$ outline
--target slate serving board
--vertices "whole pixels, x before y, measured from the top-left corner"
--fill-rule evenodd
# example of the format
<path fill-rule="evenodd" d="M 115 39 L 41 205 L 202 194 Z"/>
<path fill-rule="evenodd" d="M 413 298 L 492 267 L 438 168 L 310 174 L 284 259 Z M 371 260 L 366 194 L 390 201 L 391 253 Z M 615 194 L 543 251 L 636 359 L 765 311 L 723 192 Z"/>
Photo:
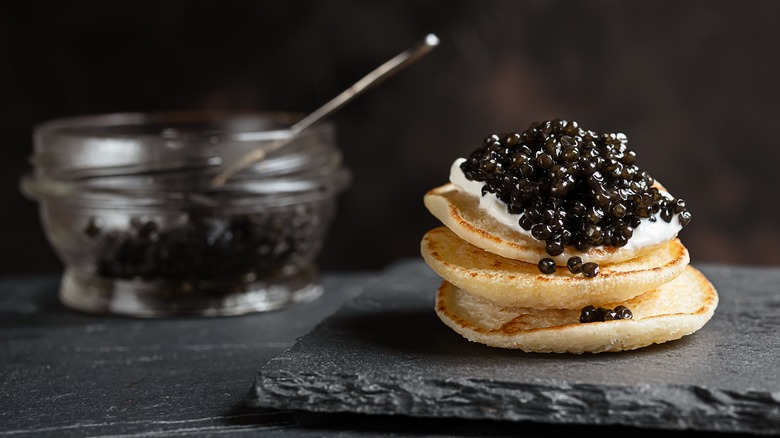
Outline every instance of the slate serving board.
<path fill-rule="evenodd" d="M 505 420 L 571 424 L 624 425 L 652 428 L 780 434 L 780 269 L 699 266 L 719 291 L 720 303 L 712 320 L 700 331 L 681 340 L 629 352 L 578 355 L 534 354 L 491 348 L 469 342 L 442 324 L 433 311 L 434 291 L 441 280 L 420 261 L 415 260 L 394 265 L 361 296 L 351 301 L 285 352 L 260 369 L 249 395 L 249 406 L 313 411 Z"/>

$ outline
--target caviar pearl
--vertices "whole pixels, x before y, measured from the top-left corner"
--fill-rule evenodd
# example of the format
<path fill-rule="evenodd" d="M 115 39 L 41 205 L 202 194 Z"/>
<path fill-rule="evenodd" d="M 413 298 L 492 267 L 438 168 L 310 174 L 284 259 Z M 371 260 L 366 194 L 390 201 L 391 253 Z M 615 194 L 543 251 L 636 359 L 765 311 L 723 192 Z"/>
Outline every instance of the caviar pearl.
<path fill-rule="evenodd" d="M 684 227 L 685 226 L 689 223 L 691 219 L 691 214 L 686 210 L 682 210 L 684 211 L 681 211 L 678 217 L 679 219 L 680 225 Z"/>
<path fill-rule="evenodd" d="M 567 262 L 567 266 L 569 270 L 572 274 L 577 274 L 581 272 L 582 270 L 583 263 L 580 257 L 574 256 L 576 257 L 571 257 Z"/>
<path fill-rule="evenodd" d="M 564 249 L 563 244 L 560 242 L 553 241 L 546 244 L 546 253 L 552 256 L 557 256 L 563 253 Z"/>
<path fill-rule="evenodd" d="M 552 259 L 548 258 L 543 258 L 538 263 L 538 268 L 542 273 L 547 274 L 551 274 L 555 273 L 556 269 L 556 264 Z"/>
<path fill-rule="evenodd" d="M 597 276 L 599 272 L 599 265 L 593 262 L 587 262 L 589 263 L 584 263 L 582 266 L 582 272 L 584 276 L 588 278 L 592 278 Z"/>
<path fill-rule="evenodd" d="M 88 222 L 84 229 L 84 234 L 92 238 L 97 236 L 101 233 L 104 223 L 102 219 L 100 218 L 91 217 Z"/>
<path fill-rule="evenodd" d="M 620 319 L 632 319 L 633 317 L 631 310 L 626 307 L 621 305 L 622 306 L 616 306 L 614 310 L 618 315 Z"/>
<path fill-rule="evenodd" d="M 581 323 L 584 323 L 593 322 L 593 319 L 596 309 L 594 306 L 590 305 L 589 306 L 583 307 L 581 310 L 580 318 L 579 319 Z"/>
<path fill-rule="evenodd" d="M 550 168 L 553 164 L 554 162 L 552 158 L 549 154 L 545 153 L 543 153 L 536 157 L 536 165 L 541 169 L 546 169 Z"/>
<path fill-rule="evenodd" d="M 526 215 L 522 215 L 519 220 L 519 225 L 525 230 L 529 230 L 533 227 L 533 223 L 530 218 Z"/>
<path fill-rule="evenodd" d="M 603 313 L 603 318 L 602 316 L 603 321 L 615 320 L 619 319 L 618 314 L 613 310 L 609 309 L 604 312 Z"/>
<path fill-rule="evenodd" d="M 541 240 L 545 240 L 550 238 L 552 234 L 552 230 L 550 226 L 542 223 L 538 223 L 531 228 L 531 232 L 534 238 Z"/>

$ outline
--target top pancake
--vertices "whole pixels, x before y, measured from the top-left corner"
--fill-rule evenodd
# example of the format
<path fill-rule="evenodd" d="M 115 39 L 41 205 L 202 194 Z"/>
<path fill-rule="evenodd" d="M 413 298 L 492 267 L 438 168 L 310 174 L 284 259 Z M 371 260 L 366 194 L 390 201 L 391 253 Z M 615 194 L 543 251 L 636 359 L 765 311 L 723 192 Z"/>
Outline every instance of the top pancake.
<path fill-rule="evenodd" d="M 625 247 L 617 248 L 609 246 L 592 247 L 586 252 L 577 251 L 574 247 L 567 245 L 560 256 L 549 256 L 546 252 L 544 242 L 525 235 L 502 224 L 479 209 L 479 198 L 458 191 L 453 184 L 447 184 L 430 191 L 424 196 L 424 202 L 429 211 L 460 238 L 478 247 L 503 257 L 535 264 L 543 258 L 550 257 L 560 266 L 564 266 L 570 257 L 578 256 L 587 262 L 595 262 L 600 264 L 615 263 L 633 259 L 664 246 L 667 241 L 652 246 L 636 249 Z"/>

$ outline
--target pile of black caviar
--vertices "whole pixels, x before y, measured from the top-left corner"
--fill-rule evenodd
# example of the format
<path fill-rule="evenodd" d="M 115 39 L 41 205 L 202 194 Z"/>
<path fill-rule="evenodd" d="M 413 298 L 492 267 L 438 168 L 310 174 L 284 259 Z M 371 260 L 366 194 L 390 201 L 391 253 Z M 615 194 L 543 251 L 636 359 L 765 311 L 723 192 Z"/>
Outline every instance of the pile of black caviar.
<path fill-rule="evenodd" d="M 691 218 L 683 199 L 668 199 L 655 186 L 653 177 L 635 165 L 636 153 L 629 148 L 626 136 L 620 133 L 599 133 L 581 128 L 577 122 L 557 119 L 552 121 L 536 122 L 523 132 L 488 136 L 460 167 L 467 179 L 483 182 L 482 194 L 493 193 L 508 206 L 508 212 L 519 215 L 519 225 L 530 232 L 533 237 L 546 243 L 546 252 L 553 257 L 563 253 L 564 245 L 571 245 L 584 252 L 594 245 L 621 247 L 627 244 L 642 219 L 653 221 L 658 217 L 669 223 L 676 214 L 681 226 L 687 225 Z"/>
<path fill-rule="evenodd" d="M 172 280 L 180 281 L 199 280 L 224 280 L 249 276 L 256 278 L 269 278 L 293 267 L 305 265 L 318 252 L 322 241 L 317 237 L 322 226 L 321 211 L 308 206 L 295 206 L 284 212 L 259 212 L 250 214 L 224 215 L 191 211 L 178 223 L 164 225 L 153 218 L 132 217 L 126 227 L 106 228 L 100 218 L 91 218 L 83 230 L 84 235 L 94 247 L 97 274 L 103 277 L 119 279 Z"/>

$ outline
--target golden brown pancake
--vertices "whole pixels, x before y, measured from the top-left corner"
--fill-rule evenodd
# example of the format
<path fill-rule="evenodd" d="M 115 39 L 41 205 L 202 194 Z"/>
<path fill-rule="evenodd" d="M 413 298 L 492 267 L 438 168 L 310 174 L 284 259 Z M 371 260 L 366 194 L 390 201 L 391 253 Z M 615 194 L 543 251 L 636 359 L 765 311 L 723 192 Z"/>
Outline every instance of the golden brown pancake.
<path fill-rule="evenodd" d="M 421 253 L 427 264 L 448 282 L 475 295 L 492 301 L 499 306 L 530 307 L 540 309 L 580 308 L 587 305 L 626 300 L 667 283 L 681 274 L 689 261 L 689 253 L 677 238 L 656 250 L 629 261 L 601 265 L 599 274 L 594 279 L 572 274 L 564 267 L 558 267 L 556 274 L 542 274 L 536 265 L 505 258 L 483 250 L 461 239 L 446 227 L 440 227 L 428 232 L 421 243 Z"/>
<path fill-rule="evenodd" d="M 439 288 L 435 310 L 444 323 L 469 340 L 495 347 L 518 349 L 528 352 L 585 353 L 611 352 L 629 350 L 677 339 L 699 330 L 712 316 L 718 302 L 717 293 L 709 281 L 697 270 L 688 266 L 680 276 L 656 289 L 620 303 L 605 303 L 604 307 L 627 306 L 633 313 L 633 319 L 588 323 L 579 323 L 580 309 L 562 310 L 542 310 L 499 306 L 490 301 L 471 294 L 445 281 Z"/>
<path fill-rule="evenodd" d="M 473 245 L 503 257 L 535 264 L 542 258 L 552 258 L 559 266 L 564 266 L 570 257 L 579 256 L 586 262 L 593 262 L 601 264 L 616 263 L 632 259 L 656 250 L 664 246 L 668 242 L 662 242 L 656 245 L 635 249 L 627 247 L 616 248 L 609 246 L 596 246 L 583 253 L 570 246 L 566 246 L 563 254 L 556 256 L 549 256 L 545 250 L 545 243 L 511 229 L 483 212 L 479 208 L 479 198 L 459 191 L 450 183 L 429 191 L 424 198 L 424 203 L 431 213 L 458 236 Z"/>

